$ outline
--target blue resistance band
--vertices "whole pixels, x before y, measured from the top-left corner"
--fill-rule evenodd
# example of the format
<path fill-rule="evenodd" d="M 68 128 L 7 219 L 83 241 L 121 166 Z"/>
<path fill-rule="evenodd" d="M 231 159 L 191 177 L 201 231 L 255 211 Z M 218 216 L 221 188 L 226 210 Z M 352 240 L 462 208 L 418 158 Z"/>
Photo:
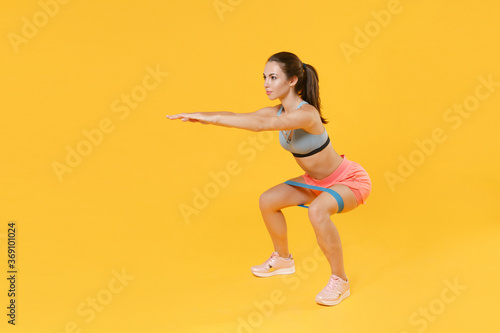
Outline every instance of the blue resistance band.
<path fill-rule="evenodd" d="M 297 182 L 291 181 L 286 181 L 285 184 L 306 188 L 318 190 L 330 193 L 336 200 L 338 204 L 338 212 L 336 213 L 341 213 L 344 207 L 344 203 L 342 198 L 338 193 L 331 189 L 315 186 Z M 308 206 L 304 205 L 298 205 L 298 206 L 306 208 L 310 208 Z"/>

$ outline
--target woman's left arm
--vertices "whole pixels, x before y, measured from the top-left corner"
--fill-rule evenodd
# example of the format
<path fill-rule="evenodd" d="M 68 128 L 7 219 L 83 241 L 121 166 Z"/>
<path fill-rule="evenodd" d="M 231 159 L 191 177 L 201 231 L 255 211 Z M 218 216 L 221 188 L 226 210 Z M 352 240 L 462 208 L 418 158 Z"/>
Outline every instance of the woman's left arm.
<path fill-rule="evenodd" d="M 183 113 L 166 117 L 172 120 L 175 119 L 180 119 L 183 121 L 198 122 L 204 124 L 211 124 L 220 126 L 244 129 L 257 132 L 268 130 L 287 130 L 301 128 L 307 128 L 314 124 L 315 119 L 311 112 L 295 112 L 287 115 L 277 116 L 265 116 L 254 112 L 252 113 L 213 112 L 199 112 L 195 113 Z"/>

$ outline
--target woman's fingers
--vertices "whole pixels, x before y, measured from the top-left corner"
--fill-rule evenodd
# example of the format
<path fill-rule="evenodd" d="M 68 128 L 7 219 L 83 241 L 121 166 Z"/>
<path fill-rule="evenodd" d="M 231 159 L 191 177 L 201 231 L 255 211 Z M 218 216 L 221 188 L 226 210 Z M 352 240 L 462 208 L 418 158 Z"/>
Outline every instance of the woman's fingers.
<path fill-rule="evenodd" d="M 203 114 L 199 113 L 179 113 L 181 114 L 171 115 L 167 115 L 166 117 L 171 120 L 180 119 L 185 122 L 187 121 L 192 122 L 198 122 L 204 124 L 208 124 L 208 123 L 204 118 Z"/>
<path fill-rule="evenodd" d="M 184 113 L 180 113 L 180 114 L 171 115 L 167 115 L 167 116 L 169 119 L 173 119 L 186 118 L 188 114 Z"/>

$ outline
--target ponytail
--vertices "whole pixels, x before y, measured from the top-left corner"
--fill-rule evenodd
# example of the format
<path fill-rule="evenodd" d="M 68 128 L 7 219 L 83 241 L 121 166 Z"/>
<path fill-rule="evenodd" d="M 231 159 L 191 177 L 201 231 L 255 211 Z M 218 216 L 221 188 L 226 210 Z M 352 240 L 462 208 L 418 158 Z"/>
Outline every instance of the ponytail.
<path fill-rule="evenodd" d="M 268 62 L 273 61 L 278 63 L 289 80 L 291 78 L 296 75 L 298 79 L 295 89 L 296 93 L 300 95 L 303 100 L 315 107 L 318 111 L 323 124 L 327 124 L 329 122 L 322 116 L 321 107 L 321 102 L 319 94 L 319 78 L 316 70 L 312 65 L 304 63 L 294 54 L 289 52 L 281 52 L 275 54 L 268 59 Z"/>
<path fill-rule="evenodd" d="M 304 73 L 303 87 L 300 90 L 302 99 L 306 101 L 317 109 L 320 115 L 321 120 L 323 124 L 327 124 L 329 122 L 322 116 L 321 107 L 321 102 L 319 94 L 319 80 L 317 72 L 315 68 L 311 65 L 303 63 Z M 297 91 L 297 85 L 296 88 Z"/>

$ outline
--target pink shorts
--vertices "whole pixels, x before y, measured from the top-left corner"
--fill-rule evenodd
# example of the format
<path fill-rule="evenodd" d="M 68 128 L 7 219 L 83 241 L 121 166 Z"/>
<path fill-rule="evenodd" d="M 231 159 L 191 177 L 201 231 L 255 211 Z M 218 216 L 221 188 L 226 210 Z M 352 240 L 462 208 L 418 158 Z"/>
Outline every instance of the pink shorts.
<path fill-rule="evenodd" d="M 362 166 L 355 162 L 349 160 L 348 161 L 344 154 L 340 156 L 344 159 L 339 166 L 332 174 L 323 179 L 319 180 L 313 178 L 307 173 L 301 176 L 306 181 L 306 184 L 326 188 L 328 188 L 335 184 L 342 184 L 348 186 L 355 194 L 358 204 L 366 204 L 366 200 L 370 193 L 372 187 L 370 178 L 367 172 Z M 323 193 L 323 191 L 311 189 L 317 195 Z"/>

